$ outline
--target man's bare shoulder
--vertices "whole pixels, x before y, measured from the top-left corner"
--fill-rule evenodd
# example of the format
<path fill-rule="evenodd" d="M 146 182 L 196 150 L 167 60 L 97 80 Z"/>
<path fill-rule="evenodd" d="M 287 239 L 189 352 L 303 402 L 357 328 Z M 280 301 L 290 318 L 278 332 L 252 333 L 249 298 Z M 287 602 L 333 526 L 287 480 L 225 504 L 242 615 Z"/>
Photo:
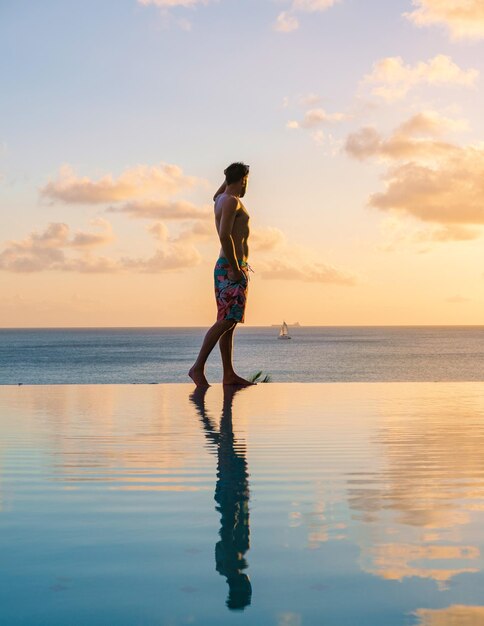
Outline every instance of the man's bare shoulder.
<path fill-rule="evenodd" d="M 222 211 L 232 211 L 237 209 L 239 205 L 239 201 L 237 197 L 232 195 L 227 194 L 223 194 L 223 196 L 218 196 L 216 200 L 217 204 L 217 208 Z"/>

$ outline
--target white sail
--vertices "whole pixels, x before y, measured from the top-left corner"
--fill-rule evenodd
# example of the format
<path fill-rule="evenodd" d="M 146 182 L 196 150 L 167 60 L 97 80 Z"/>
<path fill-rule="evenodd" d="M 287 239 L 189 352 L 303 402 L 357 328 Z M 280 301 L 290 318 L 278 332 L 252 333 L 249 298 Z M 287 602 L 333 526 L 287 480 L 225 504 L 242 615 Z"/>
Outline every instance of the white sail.
<path fill-rule="evenodd" d="M 279 338 L 280 339 L 291 339 L 291 338 L 288 334 L 288 329 L 287 325 L 285 321 L 283 321 L 283 323 L 280 329 Z"/>

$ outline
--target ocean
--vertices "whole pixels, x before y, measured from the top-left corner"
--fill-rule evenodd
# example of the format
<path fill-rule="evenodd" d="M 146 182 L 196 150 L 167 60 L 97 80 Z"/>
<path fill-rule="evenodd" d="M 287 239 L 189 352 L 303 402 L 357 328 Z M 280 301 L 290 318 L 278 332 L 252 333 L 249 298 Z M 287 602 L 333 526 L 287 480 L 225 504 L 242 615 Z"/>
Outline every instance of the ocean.
<path fill-rule="evenodd" d="M 277 340 L 279 328 L 275 327 L 239 327 L 235 333 L 234 361 L 237 372 L 247 377 L 261 370 L 275 382 L 381 382 L 484 381 L 484 326 L 289 327 L 290 341 Z M 105 384 L 190 382 L 186 375 L 199 350 L 206 328 L 101 328 L 97 329 L 0 329 L 0 385 L 30 384 Z M 207 364 L 206 374 L 210 382 L 220 382 L 221 374 L 220 355 L 216 346 Z"/>

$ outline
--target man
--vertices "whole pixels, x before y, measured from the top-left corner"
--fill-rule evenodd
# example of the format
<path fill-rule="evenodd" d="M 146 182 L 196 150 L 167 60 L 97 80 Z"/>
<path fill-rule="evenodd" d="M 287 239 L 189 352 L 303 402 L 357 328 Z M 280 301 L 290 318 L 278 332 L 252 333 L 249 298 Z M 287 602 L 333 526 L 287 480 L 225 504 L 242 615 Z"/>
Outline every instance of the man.
<path fill-rule="evenodd" d="M 243 163 L 233 163 L 224 171 L 225 181 L 214 196 L 215 223 L 221 244 L 220 254 L 214 269 L 215 292 L 218 312 L 217 321 L 207 332 L 197 359 L 188 373 L 197 386 L 209 386 L 204 371 L 206 360 L 218 341 L 219 343 L 223 366 L 223 383 L 227 385 L 238 385 L 245 386 L 253 384 L 234 373 L 232 359 L 233 335 L 237 323 L 244 323 L 248 283 L 248 254 L 249 216 L 240 199 L 245 195 L 248 181 L 249 167 Z"/>

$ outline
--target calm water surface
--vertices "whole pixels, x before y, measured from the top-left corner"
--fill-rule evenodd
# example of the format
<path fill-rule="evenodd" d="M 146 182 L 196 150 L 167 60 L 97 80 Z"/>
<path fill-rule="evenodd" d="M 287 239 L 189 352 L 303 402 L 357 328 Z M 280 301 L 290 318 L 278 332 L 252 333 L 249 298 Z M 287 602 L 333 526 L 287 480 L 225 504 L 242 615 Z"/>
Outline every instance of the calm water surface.
<path fill-rule="evenodd" d="M 236 367 L 242 375 L 248 376 L 261 370 L 271 375 L 274 382 L 418 381 L 484 381 L 484 327 L 310 327 L 290 328 L 291 340 L 282 342 L 277 339 L 279 328 L 242 327 L 236 330 L 234 356 Z M 206 328 L 149 329 L 44 329 L 0 330 L 0 384 L 65 384 L 187 382 L 187 372 L 198 353 Z M 207 363 L 207 375 L 210 381 L 221 381 L 220 355 L 217 347 Z"/>
<path fill-rule="evenodd" d="M 120 386 L 4 386 L 0 391 L 0 622 L 9 626 L 159 626 L 240 624 L 250 626 L 477 626 L 484 623 L 484 385 L 480 383 L 351 383 L 343 384 L 268 384 L 234 392 L 215 386 L 194 396 L 192 385 Z"/>

